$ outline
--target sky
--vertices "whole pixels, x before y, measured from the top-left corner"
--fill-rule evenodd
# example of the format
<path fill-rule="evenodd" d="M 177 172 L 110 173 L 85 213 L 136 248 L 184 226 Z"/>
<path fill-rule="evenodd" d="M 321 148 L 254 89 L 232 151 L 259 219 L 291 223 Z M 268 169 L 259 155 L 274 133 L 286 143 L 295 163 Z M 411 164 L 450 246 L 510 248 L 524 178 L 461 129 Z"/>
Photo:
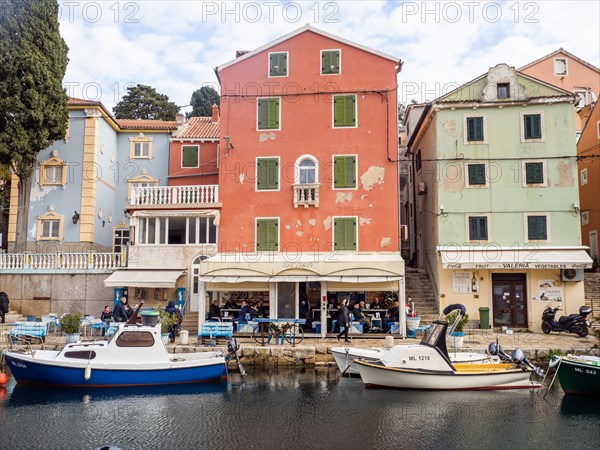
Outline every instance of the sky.
<path fill-rule="evenodd" d="M 186 110 L 193 92 L 206 84 L 219 90 L 213 68 L 234 59 L 236 50 L 253 50 L 307 24 L 340 37 L 397 57 L 405 63 L 398 77 L 399 102 L 432 100 L 477 77 L 501 62 L 517 68 L 561 48 L 600 68 L 600 1 L 595 1 L 327 1 L 260 1 L 238 2 L 208 1 L 100 1 L 71 0 L 58 2 L 61 34 L 69 47 L 69 64 L 64 82 L 69 96 L 102 102 L 110 111 L 133 84 L 148 84 Z"/>

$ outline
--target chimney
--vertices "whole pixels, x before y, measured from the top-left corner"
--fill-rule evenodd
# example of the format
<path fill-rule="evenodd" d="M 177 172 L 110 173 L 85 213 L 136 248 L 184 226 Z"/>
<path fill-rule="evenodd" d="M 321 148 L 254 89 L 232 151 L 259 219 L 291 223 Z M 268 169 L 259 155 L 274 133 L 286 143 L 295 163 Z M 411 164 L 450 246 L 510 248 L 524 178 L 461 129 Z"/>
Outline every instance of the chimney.
<path fill-rule="evenodd" d="M 182 125 L 186 122 L 184 114 L 177 114 L 176 117 L 176 123 L 178 127 Z"/>
<path fill-rule="evenodd" d="M 219 108 L 220 107 L 215 104 L 213 104 L 212 107 L 212 122 L 215 123 L 219 122 L 220 119 Z"/>
<path fill-rule="evenodd" d="M 250 51 L 246 50 L 236 50 L 236 58 L 238 58 L 244 55 Z"/>

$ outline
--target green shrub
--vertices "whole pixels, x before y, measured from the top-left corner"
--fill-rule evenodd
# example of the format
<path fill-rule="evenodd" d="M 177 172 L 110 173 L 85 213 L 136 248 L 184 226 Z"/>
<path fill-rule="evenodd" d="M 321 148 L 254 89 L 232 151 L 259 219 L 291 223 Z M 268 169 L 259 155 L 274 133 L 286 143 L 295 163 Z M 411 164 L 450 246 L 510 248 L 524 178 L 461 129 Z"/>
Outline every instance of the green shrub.
<path fill-rule="evenodd" d="M 65 314 L 60 320 L 60 324 L 62 329 L 65 334 L 75 334 L 80 332 L 81 322 L 81 314 L 77 312 L 78 313 L 73 313 Z"/>

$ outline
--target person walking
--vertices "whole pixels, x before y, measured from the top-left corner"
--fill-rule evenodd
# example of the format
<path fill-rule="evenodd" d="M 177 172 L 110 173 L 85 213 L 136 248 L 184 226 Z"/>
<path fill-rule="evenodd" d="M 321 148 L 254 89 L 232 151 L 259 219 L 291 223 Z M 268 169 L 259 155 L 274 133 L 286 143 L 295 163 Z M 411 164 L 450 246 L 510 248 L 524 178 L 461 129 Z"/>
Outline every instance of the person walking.
<path fill-rule="evenodd" d="M 116 304 L 113 311 L 113 317 L 116 322 L 127 322 L 128 319 L 126 310 L 125 305 L 127 301 L 127 297 L 123 296 L 122 295 L 121 300 L 121 301 Z"/>
<path fill-rule="evenodd" d="M 339 327 L 340 327 L 340 332 L 337 336 L 338 342 L 343 333 L 345 338 L 344 342 L 350 342 L 348 336 L 350 325 L 350 314 L 347 305 L 349 300 L 343 300 L 342 304 L 338 312 L 337 318 Z"/>
<path fill-rule="evenodd" d="M 5 323 L 5 314 L 9 312 L 9 299 L 6 293 L 4 292 L 0 292 L 0 313 L 1 323 Z"/>

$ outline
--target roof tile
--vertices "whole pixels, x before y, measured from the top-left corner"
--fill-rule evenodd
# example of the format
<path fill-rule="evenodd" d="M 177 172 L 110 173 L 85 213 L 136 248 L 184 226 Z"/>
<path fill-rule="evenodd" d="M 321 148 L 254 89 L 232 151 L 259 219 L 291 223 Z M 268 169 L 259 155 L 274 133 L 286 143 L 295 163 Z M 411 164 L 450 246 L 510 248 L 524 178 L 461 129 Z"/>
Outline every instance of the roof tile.
<path fill-rule="evenodd" d="M 219 140 L 220 124 L 221 123 L 212 121 L 212 117 L 191 117 L 187 123 L 187 125 L 176 137 L 179 139 L 212 139 Z"/>

